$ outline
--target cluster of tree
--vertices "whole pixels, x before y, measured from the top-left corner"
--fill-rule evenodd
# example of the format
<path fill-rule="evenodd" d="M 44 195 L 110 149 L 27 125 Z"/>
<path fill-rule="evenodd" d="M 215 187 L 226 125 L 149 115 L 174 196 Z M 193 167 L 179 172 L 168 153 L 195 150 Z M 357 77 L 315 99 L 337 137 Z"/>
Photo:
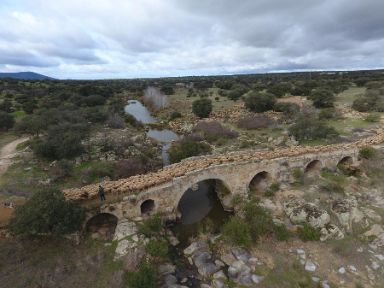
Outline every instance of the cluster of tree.
<path fill-rule="evenodd" d="M 356 110 L 362 112 L 384 112 L 384 82 L 370 82 L 366 84 L 367 88 L 365 94 L 354 101 L 352 107 Z"/>

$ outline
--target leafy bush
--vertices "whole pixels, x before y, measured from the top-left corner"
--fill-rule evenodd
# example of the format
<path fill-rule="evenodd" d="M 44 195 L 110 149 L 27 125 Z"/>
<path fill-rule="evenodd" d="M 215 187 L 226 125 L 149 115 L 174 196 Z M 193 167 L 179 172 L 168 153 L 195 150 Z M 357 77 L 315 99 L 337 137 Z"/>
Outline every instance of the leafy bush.
<path fill-rule="evenodd" d="M 273 197 L 275 194 L 280 188 L 280 184 L 277 182 L 275 182 L 271 184 L 266 190 L 264 194 L 267 197 Z"/>
<path fill-rule="evenodd" d="M 182 116 L 182 114 L 180 112 L 176 111 L 175 111 L 171 113 L 169 119 L 169 121 L 171 121 L 175 119 L 183 117 Z"/>
<path fill-rule="evenodd" d="M 291 236 L 290 233 L 284 224 L 274 224 L 273 228 L 274 234 L 275 236 L 278 241 L 287 241 L 290 237 Z"/>
<path fill-rule="evenodd" d="M 166 259 L 168 255 L 168 246 L 167 242 L 163 241 L 155 240 L 150 240 L 145 246 L 145 251 L 150 255 L 153 257 L 161 259 Z"/>
<path fill-rule="evenodd" d="M 328 120 L 333 119 L 340 118 L 340 114 L 336 112 L 336 110 L 332 107 L 330 108 L 324 108 L 320 110 L 319 117 L 320 120 Z"/>
<path fill-rule="evenodd" d="M 240 217 L 234 216 L 235 217 L 231 217 L 229 221 L 223 225 L 222 230 L 222 234 L 225 240 L 234 245 L 245 247 L 248 247 L 251 243 L 251 237 L 249 227 L 247 223 L 242 219 Z"/>
<path fill-rule="evenodd" d="M 115 113 L 116 114 L 109 115 L 109 116 L 106 123 L 108 126 L 109 127 L 113 129 L 121 129 L 125 127 L 125 122 L 124 118 L 122 118 L 119 114 Z"/>
<path fill-rule="evenodd" d="M 168 152 L 171 163 L 174 163 L 179 162 L 183 159 L 191 157 L 209 153 L 211 149 L 209 145 L 205 143 L 192 140 L 186 138 L 174 143 L 173 143 L 171 147 L 169 148 Z"/>
<path fill-rule="evenodd" d="M 359 152 L 359 156 L 364 159 L 371 159 L 375 157 L 377 153 L 377 150 L 375 148 L 371 147 L 363 147 L 365 148 L 361 148 Z"/>
<path fill-rule="evenodd" d="M 256 202 L 253 201 L 246 204 L 244 208 L 244 212 L 245 220 L 249 227 L 251 234 L 252 240 L 256 241 L 262 236 L 273 233 L 273 228 L 274 224 L 273 223 L 272 218 L 268 212 L 263 208 L 259 206 Z"/>
<path fill-rule="evenodd" d="M 85 177 L 85 181 L 89 183 L 92 183 L 98 181 L 103 178 L 106 177 L 110 177 L 108 178 L 114 179 L 116 174 L 115 167 L 116 166 L 112 163 L 108 162 L 97 161 L 99 162 L 94 161 L 96 162 L 91 162 L 89 167 L 85 169 L 84 169 L 83 173 Z"/>
<path fill-rule="evenodd" d="M 159 278 L 156 270 L 152 265 L 143 261 L 139 264 L 138 270 L 134 272 L 127 272 L 125 276 L 125 283 L 127 284 L 128 288 L 154 288 L 158 287 L 157 284 L 158 278 Z"/>
<path fill-rule="evenodd" d="M 116 163 L 116 176 L 119 178 L 127 178 L 135 175 L 142 174 L 146 173 L 146 166 L 140 158 L 131 158 L 127 159 L 121 160 Z"/>
<path fill-rule="evenodd" d="M 381 115 L 377 113 L 370 113 L 365 119 L 365 121 L 375 123 L 375 122 L 379 122 L 381 118 Z"/>
<path fill-rule="evenodd" d="M 302 228 L 299 228 L 299 236 L 301 240 L 306 241 L 319 241 L 320 239 L 321 234 L 319 229 L 315 228 L 314 228 L 307 223 L 305 223 Z"/>
<path fill-rule="evenodd" d="M 6 130 L 6 131 L 10 129 L 14 126 L 15 122 L 14 118 L 12 115 L 5 112 L 0 111 L 0 131 L 2 130 Z"/>
<path fill-rule="evenodd" d="M 296 122 L 296 123 L 289 128 L 289 133 L 294 136 L 296 140 L 300 141 L 311 140 L 325 139 L 329 138 L 330 139 L 336 137 L 339 133 L 333 128 L 328 126 L 323 122 L 313 117 L 300 117 Z"/>
<path fill-rule="evenodd" d="M 275 124 L 275 121 L 271 118 L 265 115 L 257 115 L 253 116 L 241 119 L 238 121 L 237 126 L 240 128 L 249 130 L 254 129 L 258 129 L 267 128 Z"/>
<path fill-rule="evenodd" d="M 267 111 L 272 110 L 275 104 L 276 100 L 274 95 L 267 93 L 255 92 L 253 92 L 245 98 L 245 105 L 248 110 L 259 113 Z"/>
<path fill-rule="evenodd" d="M 344 194 L 344 189 L 342 185 L 341 184 L 334 181 L 327 181 L 319 185 L 319 189 L 324 192 L 331 193 Z"/>
<path fill-rule="evenodd" d="M 313 91 L 312 91 L 309 98 L 313 101 L 313 105 L 317 108 L 324 108 L 333 107 L 334 105 L 335 99 L 335 95 L 330 90 L 326 89 L 317 89 Z"/>
<path fill-rule="evenodd" d="M 231 138 L 229 139 L 238 137 L 238 133 L 237 132 L 223 126 L 218 122 L 216 121 L 202 121 L 195 125 L 194 129 L 193 127 L 193 132 L 198 134 L 205 138 L 208 142 L 214 142 L 221 138 L 227 138 L 225 139 Z"/>
<path fill-rule="evenodd" d="M 197 116 L 201 118 L 208 118 L 213 109 L 212 102 L 210 99 L 202 98 L 204 99 L 199 99 L 194 101 L 192 104 L 192 112 Z"/>
<path fill-rule="evenodd" d="M 384 112 L 384 95 L 383 90 L 377 87 L 373 87 L 375 88 L 368 88 L 365 94 L 361 97 L 360 97 L 353 102 L 352 107 L 354 109 L 361 112 Z M 379 85 L 382 87 L 382 84 Z"/>
<path fill-rule="evenodd" d="M 61 235 L 74 232 L 80 229 L 85 217 L 85 212 L 83 208 L 73 203 L 66 200 L 61 192 L 57 190 L 49 189 L 51 190 L 42 190 L 35 193 L 32 196 L 23 206 L 18 206 L 15 211 L 13 218 L 9 221 L 8 229 L 12 232 L 18 235 L 27 235 L 31 236 L 41 234 L 46 234 Z"/>
<path fill-rule="evenodd" d="M 78 156 L 84 152 L 84 147 L 81 141 L 88 135 L 89 131 L 88 125 L 82 124 L 63 123 L 56 125 L 52 125 L 48 130 L 47 136 L 42 139 L 38 139 L 32 142 L 32 147 L 36 155 L 53 160 L 57 159 L 57 160 L 65 158 L 72 158 Z"/>
<path fill-rule="evenodd" d="M 291 117 L 300 112 L 300 107 L 299 105 L 295 103 L 283 102 L 277 102 L 274 106 L 274 110 L 277 112 L 283 112 L 284 114 L 285 115 Z"/>
<path fill-rule="evenodd" d="M 151 217 L 146 219 L 141 223 L 139 223 L 138 227 L 138 231 L 139 233 L 145 235 L 143 236 L 150 237 L 155 236 L 159 234 L 163 227 L 163 224 L 160 216 L 159 215 L 155 215 Z"/>

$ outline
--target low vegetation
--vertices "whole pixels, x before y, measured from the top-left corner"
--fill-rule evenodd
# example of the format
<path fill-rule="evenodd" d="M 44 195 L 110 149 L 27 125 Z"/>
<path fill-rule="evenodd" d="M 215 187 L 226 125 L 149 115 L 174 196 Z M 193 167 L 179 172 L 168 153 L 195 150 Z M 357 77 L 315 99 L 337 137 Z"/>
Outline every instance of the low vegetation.
<path fill-rule="evenodd" d="M 84 209 L 77 205 L 70 202 L 66 201 L 62 193 L 56 190 L 49 189 L 37 192 L 22 206 L 17 207 L 13 217 L 8 225 L 8 229 L 15 234 L 20 235 L 28 236 L 45 235 L 59 235 L 68 234 L 79 230 L 85 217 L 85 213 Z"/>

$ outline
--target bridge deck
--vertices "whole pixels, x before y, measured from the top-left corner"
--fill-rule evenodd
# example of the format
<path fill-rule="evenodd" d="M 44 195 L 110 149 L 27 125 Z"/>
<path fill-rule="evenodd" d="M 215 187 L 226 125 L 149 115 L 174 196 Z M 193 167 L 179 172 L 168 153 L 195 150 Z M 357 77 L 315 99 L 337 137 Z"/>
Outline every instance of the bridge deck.
<path fill-rule="evenodd" d="M 187 159 L 179 163 L 168 166 L 158 171 L 142 175 L 138 175 L 115 181 L 105 181 L 103 185 L 106 195 L 110 193 L 127 195 L 136 194 L 143 190 L 168 182 L 175 178 L 183 176 L 191 172 L 207 168 L 212 166 L 229 163 L 235 163 L 247 161 L 258 161 L 268 159 L 273 159 L 287 157 L 294 157 L 307 154 L 324 153 L 364 147 L 378 145 L 384 143 L 384 130 L 380 129 L 375 136 L 359 140 L 355 142 L 327 145 L 306 147 L 300 146 L 290 148 L 276 149 L 272 151 L 244 151 L 236 152 L 220 155 L 212 155 Z M 92 184 L 81 188 L 69 189 L 63 191 L 66 198 L 70 200 L 79 201 L 79 202 L 96 198 L 98 193 L 98 184 Z"/>

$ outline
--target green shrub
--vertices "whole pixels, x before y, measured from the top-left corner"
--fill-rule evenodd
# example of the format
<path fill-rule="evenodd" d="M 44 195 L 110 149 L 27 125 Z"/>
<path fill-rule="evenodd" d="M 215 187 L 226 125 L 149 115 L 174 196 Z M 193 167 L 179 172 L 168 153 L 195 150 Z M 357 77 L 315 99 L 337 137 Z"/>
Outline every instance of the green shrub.
<path fill-rule="evenodd" d="M 161 231 L 163 227 L 163 224 L 160 215 L 155 215 L 151 217 L 146 219 L 141 223 L 139 223 L 138 228 L 138 232 L 143 235 L 147 237 L 150 237 L 158 235 Z"/>
<path fill-rule="evenodd" d="M 213 109 L 212 102 L 210 99 L 202 98 L 204 99 L 199 99 L 194 101 L 192 104 L 192 112 L 197 116 L 200 118 L 208 118 Z"/>
<path fill-rule="evenodd" d="M 381 118 L 381 115 L 377 113 L 370 113 L 365 119 L 365 121 L 375 123 L 375 122 L 379 122 Z"/>
<path fill-rule="evenodd" d="M 3 130 L 7 131 L 13 127 L 15 123 L 14 117 L 12 115 L 5 112 L 0 111 L 0 131 Z"/>
<path fill-rule="evenodd" d="M 169 156 L 171 163 L 174 163 L 179 162 L 183 159 L 191 157 L 209 153 L 211 151 L 211 147 L 207 144 L 203 142 L 200 142 L 185 138 L 181 140 L 172 144 L 168 151 Z"/>
<path fill-rule="evenodd" d="M 153 257 L 162 259 L 166 259 L 168 255 L 168 246 L 167 242 L 163 241 L 155 240 L 150 240 L 145 246 L 145 251 L 150 255 Z"/>
<path fill-rule="evenodd" d="M 277 240 L 280 241 L 287 241 L 290 237 L 290 233 L 284 224 L 274 224 L 273 228 L 274 234 Z"/>
<path fill-rule="evenodd" d="M 275 182 L 271 184 L 267 189 L 264 194 L 265 196 L 269 197 L 273 197 L 275 194 L 280 188 L 280 184 L 277 182 Z"/>
<path fill-rule="evenodd" d="M 35 193 L 32 196 L 25 204 L 16 208 L 13 218 L 9 221 L 8 229 L 12 232 L 18 235 L 35 236 L 33 235 L 44 234 L 61 235 L 74 232 L 80 229 L 85 217 L 85 212 L 83 208 L 71 202 L 67 201 L 62 193 L 57 190 L 50 189 L 48 190 L 42 190 Z"/>
<path fill-rule="evenodd" d="M 271 110 L 274 108 L 276 101 L 275 97 L 273 94 L 257 92 L 252 92 L 252 93 L 248 95 L 245 99 L 245 107 L 250 111 L 259 113 Z"/>
<path fill-rule="evenodd" d="M 301 141 L 309 140 L 330 139 L 335 137 L 339 134 L 334 128 L 330 127 L 323 122 L 316 118 L 312 117 L 305 116 L 301 116 L 301 117 L 297 119 L 296 123 L 289 128 L 289 134 L 295 137 L 296 140 Z"/>
<path fill-rule="evenodd" d="M 344 189 L 342 185 L 341 184 L 334 181 L 327 181 L 321 184 L 320 183 L 319 189 L 324 192 L 342 194 L 344 194 Z"/>
<path fill-rule="evenodd" d="M 258 205 L 255 201 L 247 202 L 244 208 L 244 212 L 245 220 L 250 230 L 252 239 L 256 241 L 262 236 L 273 233 L 273 223 L 272 218 L 268 212 L 263 208 Z"/>
<path fill-rule="evenodd" d="M 138 270 L 134 272 L 127 272 L 125 276 L 125 283 L 127 284 L 128 288 L 155 288 L 157 287 L 158 275 L 156 269 L 150 264 L 145 262 L 141 262 L 139 265 Z"/>
<path fill-rule="evenodd" d="M 315 228 L 314 228 L 307 223 L 305 223 L 302 228 L 299 228 L 299 236 L 301 240 L 306 241 L 319 241 L 320 239 L 321 234 L 319 229 Z"/>
<path fill-rule="evenodd" d="M 250 230 L 248 224 L 242 219 L 240 217 L 234 216 L 235 217 L 231 217 L 229 221 L 223 225 L 222 230 L 222 234 L 225 240 L 234 245 L 245 247 L 248 247 L 251 243 L 252 238 L 251 240 Z"/>
<path fill-rule="evenodd" d="M 283 102 L 277 102 L 274 106 L 274 111 L 279 112 L 283 112 L 284 114 L 285 115 L 289 117 L 293 116 L 298 113 L 300 112 L 300 107 L 299 105 L 295 103 Z"/>
<path fill-rule="evenodd" d="M 330 90 L 326 89 L 317 89 L 313 91 L 312 91 L 309 98 L 313 101 L 313 105 L 317 108 L 324 108 L 333 107 L 334 105 L 335 99 L 335 95 Z"/>
<path fill-rule="evenodd" d="M 181 113 L 177 111 L 174 111 L 170 114 L 169 121 L 175 120 L 173 119 L 181 118 L 182 116 L 182 114 Z"/>
<path fill-rule="evenodd" d="M 365 148 L 361 148 L 359 152 L 359 156 L 364 159 L 370 159 L 374 158 L 377 154 L 377 152 L 375 148 L 371 147 L 363 147 Z"/>

